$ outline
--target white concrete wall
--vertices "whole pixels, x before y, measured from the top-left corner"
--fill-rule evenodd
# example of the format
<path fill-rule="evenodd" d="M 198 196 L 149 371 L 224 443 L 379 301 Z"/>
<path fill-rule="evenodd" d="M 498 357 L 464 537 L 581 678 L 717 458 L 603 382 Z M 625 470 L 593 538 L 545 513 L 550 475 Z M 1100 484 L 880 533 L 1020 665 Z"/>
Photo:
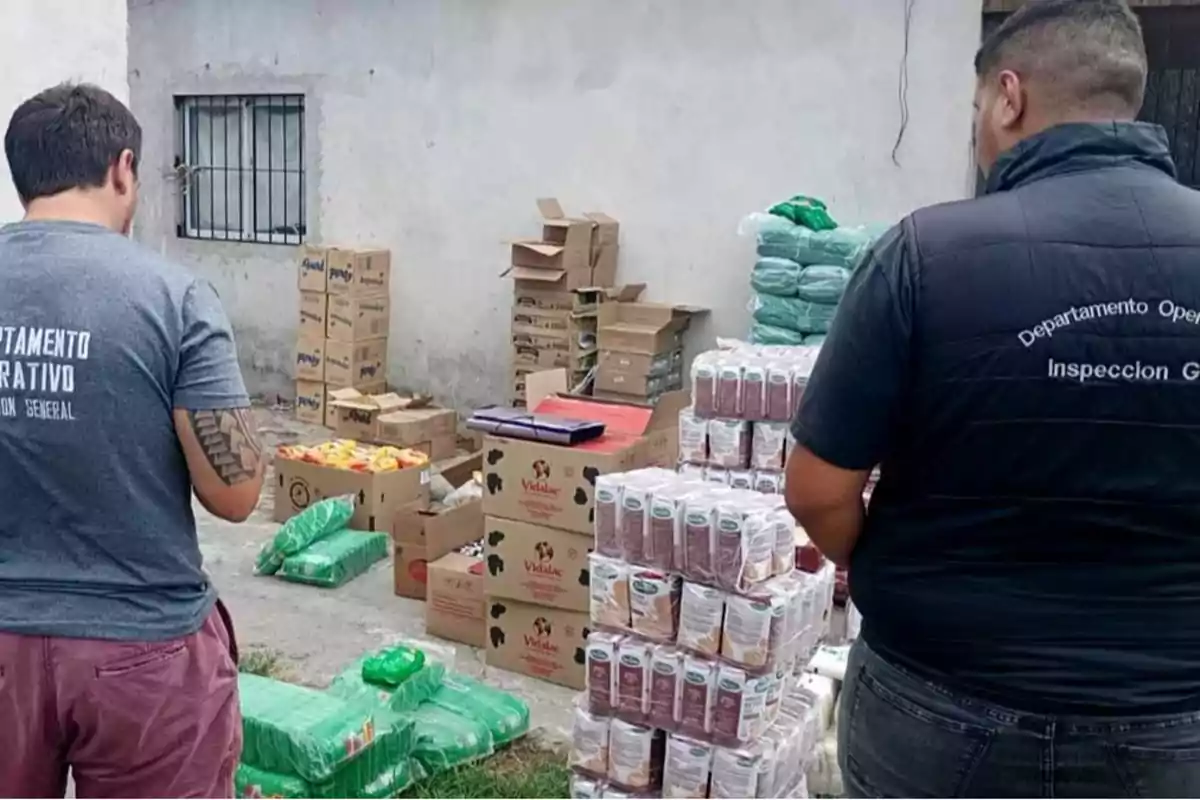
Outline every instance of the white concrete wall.
<path fill-rule="evenodd" d="M 604 210 L 622 221 L 622 280 L 648 282 L 650 298 L 710 306 L 714 311 L 704 336 L 745 333 L 751 244 L 735 236 L 741 216 L 797 192 L 822 196 L 842 221 L 893 221 L 917 206 L 962 196 L 972 187 L 969 156 L 972 57 L 980 33 L 978 1 L 916 0 L 909 46 L 909 125 L 895 166 L 890 156 L 900 121 L 897 92 L 903 43 L 903 0 L 620 0 L 253 0 L 135 0 L 131 7 L 130 68 L 132 103 L 149 134 L 141 238 L 214 280 L 233 318 L 253 390 L 287 392 L 296 317 L 292 253 L 286 248 L 189 242 L 176 239 L 174 186 L 164 178 L 174 154 L 172 93 L 304 91 L 308 102 L 307 147 L 312 235 L 330 242 L 384 244 L 394 250 L 391 382 L 430 390 L 460 407 L 504 398 L 510 285 L 497 277 L 506 264 L 505 240 L 537 232 L 534 197 L 556 195 L 569 211 Z"/>
<path fill-rule="evenodd" d="M 4 0 L 0 7 L 0 129 L 6 128 L 12 113 L 21 102 L 41 90 L 66 80 L 83 81 L 99 85 L 123 100 L 128 100 L 127 47 L 127 1 L 122 0 Z M 12 184 L 6 159 L 0 158 L 0 223 L 20 219 L 23 210 Z"/>

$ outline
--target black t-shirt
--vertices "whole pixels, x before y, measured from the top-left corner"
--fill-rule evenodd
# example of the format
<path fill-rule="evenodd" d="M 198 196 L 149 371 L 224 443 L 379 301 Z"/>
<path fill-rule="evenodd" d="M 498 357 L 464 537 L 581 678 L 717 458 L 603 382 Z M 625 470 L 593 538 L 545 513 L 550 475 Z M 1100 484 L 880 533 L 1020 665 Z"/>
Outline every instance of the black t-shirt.
<path fill-rule="evenodd" d="M 931 679 L 1026 711 L 1133 714 L 1200 707 L 1200 195 L 1176 183 L 1162 132 L 1152 125 L 1065 125 L 1024 143 L 997 165 L 987 197 L 921 210 L 882 238 L 847 290 L 793 427 L 798 442 L 831 464 L 851 470 L 883 466 L 849 570 L 852 596 L 864 615 L 863 636 L 873 647 Z"/>

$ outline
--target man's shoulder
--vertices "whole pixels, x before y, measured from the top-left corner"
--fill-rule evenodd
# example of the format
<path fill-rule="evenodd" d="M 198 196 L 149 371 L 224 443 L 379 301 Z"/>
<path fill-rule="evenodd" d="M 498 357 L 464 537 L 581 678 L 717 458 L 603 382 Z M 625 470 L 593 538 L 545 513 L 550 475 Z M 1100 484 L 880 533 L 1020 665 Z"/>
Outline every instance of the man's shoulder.
<path fill-rule="evenodd" d="M 929 259 L 980 247 L 998 245 L 1026 238 L 1026 232 L 1020 200 L 1014 193 L 999 193 L 980 197 L 947 202 L 918 209 L 907 218 L 905 224 L 911 243 L 923 259 Z"/>

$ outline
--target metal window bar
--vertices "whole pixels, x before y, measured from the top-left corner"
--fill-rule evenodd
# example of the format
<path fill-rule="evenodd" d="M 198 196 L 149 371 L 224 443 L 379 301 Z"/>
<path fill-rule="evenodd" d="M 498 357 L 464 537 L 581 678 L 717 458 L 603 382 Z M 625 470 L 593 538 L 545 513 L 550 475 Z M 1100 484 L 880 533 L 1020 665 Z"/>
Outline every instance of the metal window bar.
<path fill-rule="evenodd" d="M 178 122 L 178 153 L 174 161 L 180 196 L 177 235 L 182 238 L 292 245 L 303 241 L 307 232 L 304 156 L 304 95 L 191 95 L 175 97 Z"/>

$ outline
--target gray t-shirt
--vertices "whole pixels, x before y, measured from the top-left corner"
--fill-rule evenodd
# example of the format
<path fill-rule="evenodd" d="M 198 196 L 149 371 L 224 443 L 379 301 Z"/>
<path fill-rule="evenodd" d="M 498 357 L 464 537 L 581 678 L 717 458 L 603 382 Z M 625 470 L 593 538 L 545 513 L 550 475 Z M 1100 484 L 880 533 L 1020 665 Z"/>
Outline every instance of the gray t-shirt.
<path fill-rule="evenodd" d="M 196 533 L 189 473 L 173 425 L 171 410 L 246 407 L 248 401 L 229 324 L 214 290 L 126 238 L 98 226 L 71 222 L 21 222 L 0 229 L 0 560 L 0 631 L 19 634 L 148 641 L 182 637 L 198 630 L 215 602 L 215 591 L 204 571 Z"/>

